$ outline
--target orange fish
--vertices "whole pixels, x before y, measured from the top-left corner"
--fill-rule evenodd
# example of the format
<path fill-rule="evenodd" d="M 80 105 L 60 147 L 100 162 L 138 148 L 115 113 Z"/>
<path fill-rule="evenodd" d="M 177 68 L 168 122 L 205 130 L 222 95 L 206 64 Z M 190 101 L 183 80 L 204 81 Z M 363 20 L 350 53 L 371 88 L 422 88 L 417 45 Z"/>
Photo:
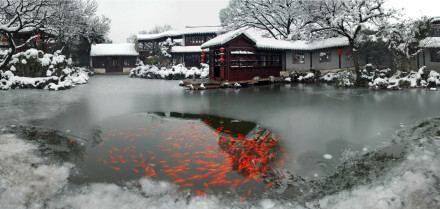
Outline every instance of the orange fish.
<path fill-rule="evenodd" d="M 150 161 L 154 160 L 156 156 L 152 156 L 154 157 L 151 157 Z"/>
<path fill-rule="evenodd" d="M 194 185 L 190 183 L 181 185 L 183 187 L 192 187 Z"/>
<path fill-rule="evenodd" d="M 163 151 L 171 151 L 173 149 L 163 149 Z"/>
<path fill-rule="evenodd" d="M 113 169 L 117 171 L 119 171 L 121 169 L 117 167 L 110 167 Z"/>
<path fill-rule="evenodd" d="M 207 190 L 209 190 L 209 187 L 207 183 L 205 181 L 204 185 Z"/>
<path fill-rule="evenodd" d="M 137 173 L 139 173 L 139 170 L 138 170 L 134 168 L 131 169 Z"/>
<path fill-rule="evenodd" d="M 117 148 L 111 148 L 116 151 L 121 151 Z"/>
<path fill-rule="evenodd" d="M 202 196 L 206 195 L 206 193 L 198 190 L 195 190 L 195 196 Z"/>
<path fill-rule="evenodd" d="M 198 179 L 202 176 L 199 175 L 195 175 L 195 176 L 188 178 L 187 179 L 187 180 L 191 180 Z"/>
<path fill-rule="evenodd" d="M 181 179 L 174 181 L 174 183 L 182 183 L 186 181 L 185 179 Z"/>
<path fill-rule="evenodd" d="M 234 187 L 238 186 L 238 184 L 242 181 L 238 179 L 232 184 L 231 185 L 230 187 Z"/>
<path fill-rule="evenodd" d="M 273 184 L 273 182 L 271 182 L 267 184 L 265 188 L 268 188 L 272 186 Z"/>

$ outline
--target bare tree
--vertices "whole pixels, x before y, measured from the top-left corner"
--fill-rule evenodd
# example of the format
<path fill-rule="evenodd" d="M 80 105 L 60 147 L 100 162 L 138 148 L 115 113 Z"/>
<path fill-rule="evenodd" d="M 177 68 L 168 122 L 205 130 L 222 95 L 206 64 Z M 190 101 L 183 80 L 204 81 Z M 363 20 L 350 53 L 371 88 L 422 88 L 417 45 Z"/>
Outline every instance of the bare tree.
<path fill-rule="evenodd" d="M 276 39 L 296 39 L 300 38 L 297 32 L 299 28 L 301 28 L 309 22 L 305 17 L 302 8 L 304 3 L 300 0 L 231 0 L 226 8 L 222 9 L 219 14 L 222 25 L 231 29 L 237 29 L 246 26 L 263 30 L 267 32 L 272 37 Z"/>
<path fill-rule="evenodd" d="M 1 55 L 0 64 L 0 69 L 2 69 L 8 64 L 16 50 L 24 46 L 28 42 L 36 38 L 36 35 L 27 40 L 21 45 L 17 45 L 14 39 L 19 33 L 21 31 L 25 29 L 36 29 L 41 27 L 51 14 L 50 10 L 46 9 L 54 2 L 49 0 L 5 0 L 0 2 L 0 32 L 5 38 L 8 43 L 9 48 L 5 53 Z"/>
<path fill-rule="evenodd" d="M 381 29 L 380 34 L 387 43 L 388 47 L 393 55 L 394 59 L 394 66 L 398 69 L 404 71 L 408 71 L 412 68 L 415 68 L 412 66 L 411 59 L 413 58 L 423 51 L 425 46 L 431 42 L 427 41 L 422 42 L 422 40 L 429 36 L 430 30 L 430 21 L 428 17 L 422 17 L 418 19 L 405 19 L 393 24 L 384 24 Z"/>
<path fill-rule="evenodd" d="M 357 78 L 357 85 L 360 85 L 359 81 L 361 80 L 359 62 L 358 49 L 360 41 L 360 32 L 368 26 L 384 22 L 388 17 L 392 16 L 392 11 L 384 9 L 383 5 L 386 0 L 323 0 L 321 1 L 312 1 L 304 8 L 309 17 L 308 19 L 312 21 L 312 24 L 308 24 L 304 32 L 317 36 L 321 36 L 336 35 L 346 37 L 352 50 L 353 60 Z"/>
<path fill-rule="evenodd" d="M 55 5 L 49 9 L 54 13 L 47 22 L 46 26 L 50 33 L 54 35 L 54 40 L 57 44 L 59 48 L 64 48 L 67 53 L 82 54 L 84 50 L 89 50 L 91 44 L 105 42 L 106 36 L 110 29 L 110 20 L 106 17 L 102 16 L 100 17 L 96 15 L 98 5 L 95 0 L 64 0 L 60 1 L 55 1 Z"/>

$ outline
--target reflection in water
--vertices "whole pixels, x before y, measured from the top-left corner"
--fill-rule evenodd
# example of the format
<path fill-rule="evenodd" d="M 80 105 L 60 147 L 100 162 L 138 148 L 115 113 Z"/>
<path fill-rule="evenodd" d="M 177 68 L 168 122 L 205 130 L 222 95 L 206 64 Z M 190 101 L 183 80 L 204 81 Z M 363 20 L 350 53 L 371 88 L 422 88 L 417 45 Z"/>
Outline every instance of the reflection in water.
<path fill-rule="evenodd" d="M 39 147 L 39 151 L 46 156 L 59 160 L 63 162 L 71 160 L 77 160 L 82 159 L 87 157 L 85 153 L 85 147 L 79 143 L 80 139 L 76 139 L 73 137 L 68 137 L 62 134 L 55 130 L 43 129 L 38 129 L 34 127 L 30 128 L 26 127 L 20 127 L 13 131 L 18 137 L 32 141 L 37 143 Z"/>
<path fill-rule="evenodd" d="M 279 142 L 275 135 L 268 130 L 261 128 L 254 123 L 207 115 L 184 114 L 178 113 L 156 113 L 152 114 L 139 114 L 113 118 L 100 124 L 102 128 L 102 135 L 98 143 L 93 142 L 87 151 L 89 157 L 82 161 L 78 161 L 77 165 L 84 171 L 84 176 L 76 176 L 71 179 L 76 183 L 97 181 L 114 182 L 138 179 L 144 175 L 154 179 L 170 181 L 183 187 L 195 189 L 197 194 L 226 191 L 236 187 L 238 191 L 246 191 L 247 196 L 264 192 L 264 188 L 272 187 L 272 183 L 263 179 L 276 167 L 285 165 L 280 157 L 287 156 L 280 147 Z"/>

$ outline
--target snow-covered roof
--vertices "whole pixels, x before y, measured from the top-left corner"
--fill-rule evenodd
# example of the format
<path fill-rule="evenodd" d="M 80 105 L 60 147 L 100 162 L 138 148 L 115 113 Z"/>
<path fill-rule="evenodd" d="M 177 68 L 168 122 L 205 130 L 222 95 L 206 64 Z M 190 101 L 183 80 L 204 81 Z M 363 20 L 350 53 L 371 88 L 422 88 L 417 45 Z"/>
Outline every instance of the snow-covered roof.
<path fill-rule="evenodd" d="M 218 33 L 222 32 L 223 30 L 221 26 L 213 26 L 195 27 L 188 27 L 188 26 L 182 30 L 182 34 L 184 35 L 201 34 Z"/>
<path fill-rule="evenodd" d="M 438 24 L 440 23 L 440 16 L 436 16 L 438 17 L 432 17 L 431 22 L 431 23 Z"/>
<path fill-rule="evenodd" d="M 337 37 L 320 40 L 309 43 L 305 41 L 291 41 L 279 40 L 271 38 L 265 38 L 261 36 L 258 32 L 252 29 L 242 28 L 216 37 L 203 44 L 201 47 L 204 48 L 209 48 L 223 45 L 239 36 L 243 34 L 247 37 L 254 42 L 256 47 L 261 49 L 284 50 L 304 50 L 308 51 L 328 48 L 337 47 L 348 46 L 349 44 L 348 39 L 344 37 Z"/>
<path fill-rule="evenodd" d="M 202 50 L 200 46 L 175 46 L 171 48 L 171 53 L 194 53 L 199 52 L 199 54 Z M 207 51 L 209 50 L 205 50 L 203 51 Z"/>
<path fill-rule="evenodd" d="M 155 40 L 164 38 L 173 37 L 177 37 L 185 35 L 202 34 L 219 33 L 223 30 L 221 26 L 206 26 L 202 27 L 187 27 L 182 30 L 178 31 L 175 30 L 171 31 L 166 31 L 161 33 L 155 34 L 137 34 L 137 38 L 138 40 L 147 41 Z"/>
<path fill-rule="evenodd" d="M 440 48 L 440 37 L 428 37 L 420 41 L 419 46 L 423 48 Z"/>
<path fill-rule="evenodd" d="M 156 34 L 137 34 L 137 39 L 140 40 L 146 41 L 150 40 L 154 40 L 163 38 L 176 37 L 182 36 L 182 33 L 178 31 L 174 31 L 175 30 L 171 31 L 166 31 L 162 33 Z"/>
<path fill-rule="evenodd" d="M 122 44 L 100 44 L 92 45 L 91 48 L 90 56 L 139 56 L 139 54 L 135 49 L 135 45 L 131 43 L 126 43 Z"/>

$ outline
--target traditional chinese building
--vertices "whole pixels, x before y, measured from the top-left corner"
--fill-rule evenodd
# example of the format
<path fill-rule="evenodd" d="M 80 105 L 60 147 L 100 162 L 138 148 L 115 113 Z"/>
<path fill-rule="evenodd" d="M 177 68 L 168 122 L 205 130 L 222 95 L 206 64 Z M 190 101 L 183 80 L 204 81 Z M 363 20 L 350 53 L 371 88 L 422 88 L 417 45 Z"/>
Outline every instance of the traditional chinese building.
<path fill-rule="evenodd" d="M 431 18 L 431 26 L 430 37 L 427 38 L 421 41 L 419 46 L 424 49 L 422 52 L 417 55 L 415 61 L 418 68 L 425 66 L 427 67 L 427 70 L 440 70 L 440 17 L 433 17 L 435 18 Z"/>
<path fill-rule="evenodd" d="M 16 50 L 18 52 L 25 51 L 31 48 L 35 48 L 36 49 L 41 50 L 46 53 L 52 53 L 56 46 L 53 40 L 54 35 L 50 33 L 50 31 L 43 28 L 38 29 L 34 28 L 24 28 L 15 35 L 13 39 L 16 45 L 17 46 L 24 45 Z M 6 39 L 6 35 L 0 34 L 0 50 L 6 50 L 10 48 L 9 44 Z"/>
<path fill-rule="evenodd" d="M 217 80 L 230 81 L 249 80 L 257 76 L 261 78 L 266 78 L 270 76 L 278 77 L 281 71 L 306 70 L 315 69 L 323 70 L 328 69 L 336 69 L 354 66 L 353 62 L 348 52 L 348 40 L 343 37 L 332 38 L 310 43 L 303 41 L 297 41 L 293 42 L 273 39 L 271 38 L 264 38 L 255 31 L 250 29 L 240 29 L 219 36 L 205 43 L 201 47 L 209 52 L 210 79 Z"/>
<path fill-rule="evenodd" d="M 139 43 L 139 51 L 141 59 L 142 60 L 149 56 L 154 55 L 154 53 L 161 53 L 157 52 L 149 51 L 150 46 L 156 44 L 161 44 L 165 42 L 178 43 L 180 45 L 173 46 L 169 49 L 171 56 L 171 62 L 175 64 L 183 63 L 187 67 L 199 67 L 201 59 L 201 45 L 222 33 L 223 31 L 222 27 L 216 26 L 194 27 L 187 27 L 180 31 L 168 31 L 158 34 L 143 34 L 136 35 Z"/>
<path fill-rule="evenodd" d="M 136 62 L 140 54 L 135 50 L 135 44 L 128 43 L 126 44 L 100 44 L 92 45 L 90 54 L 91 58 L 91 62 L 90 65 L 93 69 L 95 73 L 99 74 L 110 73 L 115 73 L 128 74 L 132 68 L 136 67 Z"/>

